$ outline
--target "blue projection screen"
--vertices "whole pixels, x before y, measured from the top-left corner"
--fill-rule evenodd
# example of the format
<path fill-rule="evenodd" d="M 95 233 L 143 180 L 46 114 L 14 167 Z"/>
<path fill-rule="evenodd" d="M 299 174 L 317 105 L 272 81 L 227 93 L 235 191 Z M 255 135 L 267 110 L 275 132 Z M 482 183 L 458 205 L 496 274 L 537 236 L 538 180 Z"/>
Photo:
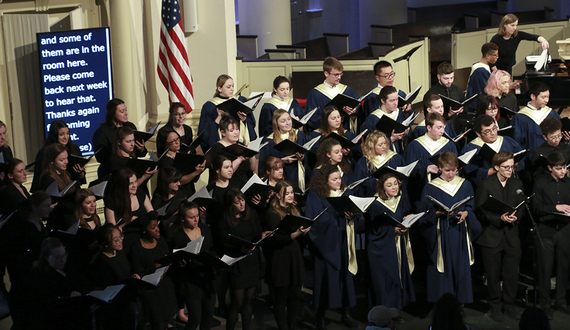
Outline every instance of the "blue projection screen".
<path fill-rule="evenodd" d="M 97 28 L 91 29 L 76 30 L 53 33 L 37 33 L 43 96 L 44 124 L 46 135 L 52 122 L 56 120 L 63 120 L 70 128 L 72 142 L 78 145 L 83 155 L 89 155 L 94 153 L 92 139 L 95 130 L 104 122 L 107 102 L 112 99 L 113 93 L 109 28 Z"/>

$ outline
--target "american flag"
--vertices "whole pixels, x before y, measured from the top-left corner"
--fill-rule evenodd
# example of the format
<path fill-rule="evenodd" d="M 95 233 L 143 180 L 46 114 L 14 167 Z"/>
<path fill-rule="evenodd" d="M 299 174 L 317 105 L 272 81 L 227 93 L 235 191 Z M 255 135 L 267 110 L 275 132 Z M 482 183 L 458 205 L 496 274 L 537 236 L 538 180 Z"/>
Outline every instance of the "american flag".
<path fill-rule="evenodd" d="M 170 102 L 179 102 L 185 105 L 187 113 L 194 109 L 194 102 L 192 81 L 192 77 L 190 71 L 185 39 L 181 19 L 179 0 L 162 0 L 162 20 L 160 37 L 159 58 L 157 69 L 159 77 L 163 84 L 169 92 L 169 98 Z"/>

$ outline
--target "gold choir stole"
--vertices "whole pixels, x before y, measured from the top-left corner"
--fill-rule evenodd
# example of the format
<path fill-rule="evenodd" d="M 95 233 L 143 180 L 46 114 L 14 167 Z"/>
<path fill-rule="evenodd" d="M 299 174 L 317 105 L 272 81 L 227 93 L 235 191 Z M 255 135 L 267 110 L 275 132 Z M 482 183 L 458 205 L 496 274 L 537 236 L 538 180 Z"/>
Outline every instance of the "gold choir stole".
<path fill-rule="evenodd" d="M 465 180 L 457 175 L 452 181 L 448 182 L 444 180 L 439 177 L 428 183 L 440 189 L 449 195 L 453 197 L 458 192 L 462 185 Z M 440 220 L 438 217 L 437 222 L 438 252 L 437 257 L 437 269 L 439 273 L 444 273 L 444 264 L 442 251 L 441 236 L 441 231 Z M 473 265 L 474 261 L 474 257 L 473 248 L 472 242 L 470 238 L 467 219 L 466 218 L 464 222 L 466 229 L 466 234 L 467 244 L 469 255 L 470 265 Z"/>

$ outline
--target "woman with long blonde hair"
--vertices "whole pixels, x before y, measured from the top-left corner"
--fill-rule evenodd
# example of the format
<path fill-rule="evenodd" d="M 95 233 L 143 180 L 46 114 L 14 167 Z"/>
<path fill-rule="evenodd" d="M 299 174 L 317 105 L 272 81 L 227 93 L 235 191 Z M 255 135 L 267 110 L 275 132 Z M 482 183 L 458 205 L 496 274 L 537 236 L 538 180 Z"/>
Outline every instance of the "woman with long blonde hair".
<path fill-rule="evenodd" d="M 273 133 L 269 134 L 267 138 L 269 143 L 262 150 L 260 154 L 260 164 L 264 164 L 265 159 L 271 156 L 276 157 L 281 159 L 283 163 L 284 175 L 297 188 L 305 191 L 305 155 L 300 153 L 289 155 L 285 155 L 274 147 L 286 139 L 297 144 L 302 145 L 306 143 L 306 137 L 305 133 L 293 128 L 291 115 L 286 110 L 278 109 L 273 114 L 272 123 L 273 129 Z M 260 172 L 264 173 L 272 169 L 262 168 Z"/>
<path fill-rule="evenodd" d="M 390 145 L 388 137 L 382 132 L 374 130 L 368 135 L 363 146 L 363 157 L 357 162 L 352 176 L 351 183 L 365 178 L 370 177 L 365 182 L 354 188 L 355 194 L 359 196 L 373 196 L 376 189 L 376 178 L 370 176 L 382 167 L 389 166 L 394 169 L 399 166 L 404 166 L 405 164 L 403 157 L 390 149 Z"/>

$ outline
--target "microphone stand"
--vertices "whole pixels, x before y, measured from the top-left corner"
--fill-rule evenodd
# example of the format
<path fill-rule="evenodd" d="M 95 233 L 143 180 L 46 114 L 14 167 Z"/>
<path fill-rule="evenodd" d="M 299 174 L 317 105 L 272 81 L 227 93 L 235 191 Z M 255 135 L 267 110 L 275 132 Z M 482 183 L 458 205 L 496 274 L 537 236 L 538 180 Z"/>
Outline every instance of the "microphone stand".
<path fill-rule="evenodd" d="M 534 196 L 534 194 L 528 197 L 525 196 L 524 204 L 531 221 L 533 229 L 532 230 L 540 243 L 543 249 L 546 249 L 540 235 L 537 229 L 537 226 L 532 214 L 528 205 L 529 200 Z M 534 271 L 533 278 L 534 302 L 534 307 L 538 306 L 537 305 L 538 287 L 538 271 L 537 267 L 533 267 Z M 538 251 L 535 246 L 534 260 L 534 264 L 537 265 L 538 257 Z"/>

